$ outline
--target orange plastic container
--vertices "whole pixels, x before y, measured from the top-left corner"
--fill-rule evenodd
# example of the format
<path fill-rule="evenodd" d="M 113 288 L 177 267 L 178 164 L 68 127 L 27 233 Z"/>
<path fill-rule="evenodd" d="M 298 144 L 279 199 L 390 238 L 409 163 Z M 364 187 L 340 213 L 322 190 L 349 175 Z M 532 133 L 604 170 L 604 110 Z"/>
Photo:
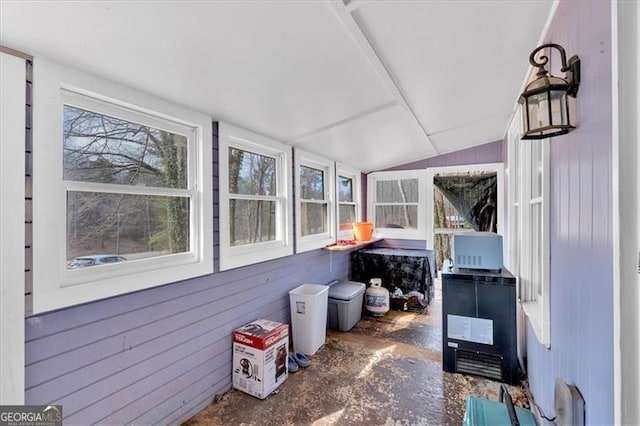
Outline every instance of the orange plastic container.
<path fill-rule="evenodd" d="M 368 241 L 372 238 L 373 232 L 373 224 L 369 222 L 361 222 L 359 223 L 353 223 L 354 238 L 359 241 Z"/>

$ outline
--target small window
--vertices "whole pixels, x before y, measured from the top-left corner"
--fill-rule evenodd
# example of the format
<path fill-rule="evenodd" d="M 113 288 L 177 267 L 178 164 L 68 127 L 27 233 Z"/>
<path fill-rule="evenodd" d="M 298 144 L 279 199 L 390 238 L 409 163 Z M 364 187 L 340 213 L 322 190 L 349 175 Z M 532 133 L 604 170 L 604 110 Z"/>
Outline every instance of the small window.
<path fill-rule="evenodd" d="M 224 270 L 272 259 L 292 254 L 292 218 L 291 185 L 287 170 L 290 170 L 291 149 L 280 143 L 221 122 L 219 126 L 220 132 L 220 245 L 221 249 L 220 268 Z"/>
<path fill-rule="evenodd" d="M 306 166 L 300 166 L 300 182 L 301 204 L 300 218 L 301 228 L 301 235 L 305 236 L 328 233 L 328 201 L 325 196 L 326 192 L 325 187 L 326 175 L 326 171 Z"/>
<path fill-rule="evenodd" d="M 425 173 L 422 169 L 414 171 L 390 172 L 380 172 L 368 174 L 369 208 L 369 218 L 374 224 L 376 231 L 376 236 L 381 237 L 416 239 L 425 239 Z"/>
<path fill-rule="evenodd" d="M 213 273 L 212 154 L 211 118 L 113 83 L 39 59 L 33 63 L 39 78 L 34 88 L 34 121 L 33 138 L 34 154 L 33 204 L 33 268 L 33 312 L 38 313 Z"/>
<path fill-rule="evenodd" d="M 296 206 L 297 246 L 297 253 L 323 247 L 335 243 L 336 238 L 335 225 L 335 163 L 324 158 L 296 149 L 296 193 L 298 201 Z"/>
<path fill-rule="evenodd" d="M 361 200 L 360 191 L 361 183 L 360 172 L 341 165 L 337 165 L 337 187 L 338 209 L 338 238 L 349 239 L 353 239 L 353 232 L 352 223 L 361 221 Z"/>

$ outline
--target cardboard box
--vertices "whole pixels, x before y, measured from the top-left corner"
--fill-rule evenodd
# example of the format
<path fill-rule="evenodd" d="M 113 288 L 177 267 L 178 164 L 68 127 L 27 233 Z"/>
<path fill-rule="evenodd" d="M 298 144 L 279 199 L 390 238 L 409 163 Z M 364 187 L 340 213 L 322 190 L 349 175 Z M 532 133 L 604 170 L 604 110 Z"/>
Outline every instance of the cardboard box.
<path fill-rule="evenodd" d="M 261 399 L 265 398 L 285 381 L 288 376 L 287 365 L 289 325 L 278 322 L 260 319 L 235 330 L 233 334 L 233 387 Z"/>

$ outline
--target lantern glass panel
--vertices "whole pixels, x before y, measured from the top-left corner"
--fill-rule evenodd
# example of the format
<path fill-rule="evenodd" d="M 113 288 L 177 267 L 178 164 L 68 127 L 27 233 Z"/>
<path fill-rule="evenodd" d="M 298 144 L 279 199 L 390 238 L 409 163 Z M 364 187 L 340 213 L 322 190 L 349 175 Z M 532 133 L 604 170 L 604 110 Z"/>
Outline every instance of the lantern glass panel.
<path fill-rule="evenodd" d="M 548 126 L 550 125 L 549 118 L 548 92 L 544 92 L 532 95 L 528 97 L 527 101 L 530 130 L 537 129 Z"/>
<path fill-rule="evenodd" d="M 551 123 L 554 125 L 568 125 L 567 105 L 567 92 L 555 90 L 550 92 L 551 106 Z"/>

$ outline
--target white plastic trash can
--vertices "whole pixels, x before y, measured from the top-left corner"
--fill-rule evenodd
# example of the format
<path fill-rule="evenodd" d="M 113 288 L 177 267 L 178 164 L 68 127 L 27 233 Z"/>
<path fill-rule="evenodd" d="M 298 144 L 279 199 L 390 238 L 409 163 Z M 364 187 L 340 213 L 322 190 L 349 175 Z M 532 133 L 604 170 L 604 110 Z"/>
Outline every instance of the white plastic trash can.
<path fill-rule="evenodd" d="M 292 334 L 294 351 L 301 352 L 307 355 L 312 355 L 325 343 L 326 335 L 327 310 L 328 298 L 328 286 L 317 284 L 303 284 L 289 292 L 291 316 Z"/>

